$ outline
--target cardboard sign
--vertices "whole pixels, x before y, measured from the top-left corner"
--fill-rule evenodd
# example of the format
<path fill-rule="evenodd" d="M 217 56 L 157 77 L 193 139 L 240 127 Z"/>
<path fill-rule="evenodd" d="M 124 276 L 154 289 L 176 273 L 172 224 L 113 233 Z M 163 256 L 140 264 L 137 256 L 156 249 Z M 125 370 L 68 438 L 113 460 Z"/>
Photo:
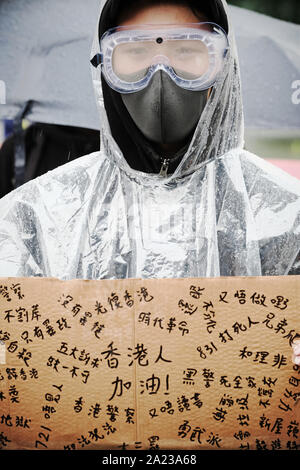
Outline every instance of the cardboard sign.
<path fill-rule="evenodd" d="M 292 363 L 292 342 L 300 334 L 300 276 L 281 277 L 219 278 L 135 280 L 66 281 L 34 278 L 0 278 L 0 449 L 164 449 L 218 449 L 283 450 L 300 448 L 300 368 Z"/>

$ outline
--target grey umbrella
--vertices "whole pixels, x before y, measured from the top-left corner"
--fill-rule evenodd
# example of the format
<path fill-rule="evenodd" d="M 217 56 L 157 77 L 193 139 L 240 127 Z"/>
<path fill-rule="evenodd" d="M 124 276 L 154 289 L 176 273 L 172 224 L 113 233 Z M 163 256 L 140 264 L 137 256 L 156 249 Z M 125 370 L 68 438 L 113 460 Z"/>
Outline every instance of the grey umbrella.
<path fill-rule="evenodd" d="M 0 118 L 13 119 L 26 113 L 29 121 L 51 123 L 97 129 L 99 128 L 99 118 L 97 113 L 89 67 L 90 50 L 97 19 L 100 0 L 51 0 L 0 0 L 0 80 L 6 84 L 6 105 L 0 105 Z M 236 7 L 230 7 L 240 58 L 245 114 L 246 128 L 284 129 L 300 129 L 299 105 L 293 104 L 292 97 L 295 92 L 292 87 L 300 78 L 300 26 L 282 21 L 254 12 Z"/>
<path fill-rule="evenodd" d="M 62 0 L 58 1 L 38 0 L 0 0 L 0 79 L 6 84 L 6 105 L 0 105 L 0 118 L 13 119 L 22 111 L 26 103 L 30 103 L 27 109 L 27 118 L 34 122 L 39 122 L 75 126 L 94 129 L 99 129 L 99 118 L 96 107 L 89 67 L 89 59 L 93 36 L 96 25 L 99 0 Z"/>

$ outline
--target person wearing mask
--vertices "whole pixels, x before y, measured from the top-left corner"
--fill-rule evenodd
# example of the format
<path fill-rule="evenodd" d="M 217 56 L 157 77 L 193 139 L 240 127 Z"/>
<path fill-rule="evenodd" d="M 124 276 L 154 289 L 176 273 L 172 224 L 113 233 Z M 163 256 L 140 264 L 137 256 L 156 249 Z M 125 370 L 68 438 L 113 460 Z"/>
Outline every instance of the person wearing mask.
<path fill-rule="evenodd" d="M 92 77 L 101 118 L 101 149 L 58 168 L 26 184 L 0 200 L 0 276 L 40 276 L 64 279 L 168 278 L 183 277 L 250 276 L 300 274 L 299 239 L 300 188 L 297 180 L 256 156 L 244 150 L 244 127 L 239 68 L 234 36 L 225 0 L 156 1 L 106 0 L 101 3 L 99 22 L 92 50 Z"/>

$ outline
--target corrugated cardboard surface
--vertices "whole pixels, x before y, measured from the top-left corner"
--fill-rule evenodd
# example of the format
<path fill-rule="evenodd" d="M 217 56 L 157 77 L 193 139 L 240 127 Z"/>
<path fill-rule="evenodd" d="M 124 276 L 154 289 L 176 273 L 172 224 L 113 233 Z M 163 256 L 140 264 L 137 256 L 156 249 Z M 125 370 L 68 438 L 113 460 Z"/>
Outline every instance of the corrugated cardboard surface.
<path fill-rule="evenodd" d="M 55 279 L 21 278 L 0 278 L 0 448 L 5 449 L 215 449 L 267 449 L 272 450 L 300 448 L 299 426 L 300 412 L 300 368 L 292 363 L 291 343 L 300 330 L 300 278 L 296 276 L 283 277 L 143 280 L 60 281 Z"/>

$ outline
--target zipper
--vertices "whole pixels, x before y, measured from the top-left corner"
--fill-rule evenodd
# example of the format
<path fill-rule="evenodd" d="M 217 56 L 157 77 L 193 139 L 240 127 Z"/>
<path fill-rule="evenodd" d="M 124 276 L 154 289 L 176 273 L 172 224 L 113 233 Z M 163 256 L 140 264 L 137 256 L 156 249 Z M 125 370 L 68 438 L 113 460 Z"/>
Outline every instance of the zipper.
<path fill-rule="evenodd" d="M 160 171 L 159 176 L 166 177 L 168 173 L 169 163 L 170 163 L 170 159 L 164 158 L 162 158 L 162 165 Z"/>

